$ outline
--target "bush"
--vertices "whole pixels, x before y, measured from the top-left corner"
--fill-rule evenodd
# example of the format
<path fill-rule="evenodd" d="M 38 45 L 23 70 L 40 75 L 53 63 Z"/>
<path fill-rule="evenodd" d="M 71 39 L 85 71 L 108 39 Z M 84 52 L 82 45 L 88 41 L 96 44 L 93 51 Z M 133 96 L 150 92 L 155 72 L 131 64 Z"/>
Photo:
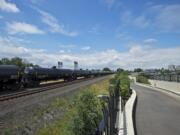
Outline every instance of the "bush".
<path fill-rule="evenodd" d="M 74 111 L 74 113 L 72 115 L 72 119 L 70 122 L 69 126 L 70 134 L 73 135 L 92 135 L 95 133 L 96 129 L 98 126 L 98 124 L 102 118 L 102 109 L 101 104 L 99 100 L 94 92 L 93 92 L 89 90 L 82 92 L 75 100 L 72 106 L 72 108 Z"/>
<path fill-rule="evenodd" d="M 119 77 L 120 81 L 120 85 L 119 83 L 120 87 L 121 95 L 124 99 L 125 98 L 130 96 L 130 79 L 128 77 L 128 73 L 126 72 L 122 72 Z"/>
<path fill-rule="evenodd" d="M 150 84 L 150 82 L 149 82 L 147 77 L 143 75 L 138 75 L 136 78 L 136 80 L 137 82 L 146 84 Z"/>
<path fill-rule="evenodd" d="M 115 85 L 117 84 L 120 86 L 117 87 L 120 91 L 122 98 L 126 98 L 130 96 L 130 80 L 128 76 L 128 73 L 124 71 L 122 72 L 118 72 L 115 76 L 110 82 L 111 83 Z"/>

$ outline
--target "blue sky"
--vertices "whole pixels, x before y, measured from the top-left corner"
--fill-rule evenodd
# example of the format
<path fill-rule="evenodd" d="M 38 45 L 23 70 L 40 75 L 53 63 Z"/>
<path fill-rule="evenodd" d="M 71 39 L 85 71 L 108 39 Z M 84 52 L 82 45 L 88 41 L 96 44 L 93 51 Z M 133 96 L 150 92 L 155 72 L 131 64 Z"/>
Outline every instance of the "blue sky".
<path fill-rule="evenodd" d="M 154 68 L 167 67 L 168 64 L 180 64 L 180 4 L 179 0 L 153 0 L 149 1 L 145 0 L 138 1 L 130 0 L 52 0 L 0 0 L 0 49 L 0 58 L 5 57 L 12 57 L 17 56 L 22 57 L 27 60 L 43 66 L 48 67 L 56 64 L 58 60 L 64 62 L 65 67 L 71 67 L 74 60 L 78 60 L 81 68 L 102 68 L 106 66 L 113 68 L 121 67 L 131 69 L 136 67 L 149 68 Z"/>

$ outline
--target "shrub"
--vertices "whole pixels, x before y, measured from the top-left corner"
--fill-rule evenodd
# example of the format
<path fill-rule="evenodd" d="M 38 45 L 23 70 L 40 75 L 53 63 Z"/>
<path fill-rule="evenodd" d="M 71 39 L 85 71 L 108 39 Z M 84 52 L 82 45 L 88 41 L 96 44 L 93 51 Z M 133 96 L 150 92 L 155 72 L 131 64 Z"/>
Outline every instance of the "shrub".
<path fill-rule="evenodd" d="M 71 120 L 69 125 L 70 125 L 69 129 L 71 133 L 71 135 L 92 135 L 95 133 L 96 129 L 98 126 L 98 124 L 102 118 L 102 109 L 101 104 L 99 100 L 96 95 L 92 91 L 88 90 L 81 93 L 75 100 L 73 104 L 72 109 L 75 110 L 73 114 L 72 115 L 72 120 Z"/>
<path fill-rule="evenodd" d="M 138 75 L 136 78 L 136 80 L 137 82 L 146 84 L 150 84 L 150 82 L 149 82 L 147 77 L 143 75 Z"/>
<path fill-rule="evenodd" d="M 130 93 L 130 79 L 128 77 L 128 73 L 126 72 L 122 72 L 119 76 L 120 82 L 119 86 L 120 85 L 121 96 L 124 98 L 129 97 Z"/>
<path fill-rule="evenodd" d="M 128 76 L 128 73 L 124 71 L 122 72 L 118 72 L 113 79 L 110 80 L 110 83 L 116 85 L 118 84 L 120 86 L 116 86 L 117 89 L 119 89 L 122 97 L 123 98 L 129 97 L 130 93 L 130 80 Z"/>

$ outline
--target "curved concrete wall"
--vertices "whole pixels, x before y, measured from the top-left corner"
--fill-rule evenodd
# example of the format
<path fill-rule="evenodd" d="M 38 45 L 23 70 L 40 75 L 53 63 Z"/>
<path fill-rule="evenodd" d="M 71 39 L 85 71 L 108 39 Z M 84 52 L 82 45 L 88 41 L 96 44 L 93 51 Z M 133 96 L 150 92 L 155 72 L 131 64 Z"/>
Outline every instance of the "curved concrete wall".
<path fill-rule="evenodd" d="M 171 91 L 175 93 L 180 94 L 180 83 L 174 82 L 163 81 L 157 80 L 149 80 L 149 81 L 151 84 L 151 86 L 164 89 Z"/>

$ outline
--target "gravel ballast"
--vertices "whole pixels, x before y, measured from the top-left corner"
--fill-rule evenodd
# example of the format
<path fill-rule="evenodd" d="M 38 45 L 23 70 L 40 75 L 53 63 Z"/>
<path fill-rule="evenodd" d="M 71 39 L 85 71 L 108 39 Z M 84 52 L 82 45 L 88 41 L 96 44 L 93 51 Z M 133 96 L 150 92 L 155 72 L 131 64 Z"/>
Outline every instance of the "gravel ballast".
<path fill-rule="evenodd" d="M 9 135 L 7 134 L 14 135 L 34 135 L 38 129 L 62 117 L 64 113 L 63 105 L 63 99 L 69 100 L 77 91 L 82 90 L 82 88 L 86 86 L 103 80 L 109 78 L 109 76 L 105 76 L 103 77 L 99 77 L 91 80 L 87 80 L 82 82 L 58 88 L 52 90 L 39 93 L 19 98 L 10 100 L 8 101 L 0 102 L 0 135 Z M 62 102 L 62 104 L 56 104 L 56 100 Z"/>

